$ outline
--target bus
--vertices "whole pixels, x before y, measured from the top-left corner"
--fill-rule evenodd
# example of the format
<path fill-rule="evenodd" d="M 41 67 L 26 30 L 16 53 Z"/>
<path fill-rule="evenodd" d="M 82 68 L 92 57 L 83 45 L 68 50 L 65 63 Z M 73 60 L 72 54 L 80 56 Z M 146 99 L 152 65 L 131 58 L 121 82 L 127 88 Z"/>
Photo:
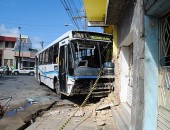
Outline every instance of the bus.
<path fill-rule="evenodd" d="M 103 33 L 92 32 L 88 31 L 69 31 L 58 38 L 46 47 L 37 53 L 35 57 L 35 64 L 36 72 L 35 76 L 39 83 L 40 84 L 44 84 L 50 88 L 55 90 L 57 95 L 61 98 L 65 96 L 84 95 L 88 94 L 99 75 L 99 71 L 101 73 L 100 77 L 92 94 L 93 97 L 103 97 L 108 95 L 114 88 L 114 65 L 112 62 L 112 54 L 113 50 L 112 39 L 112 35 Z"/>

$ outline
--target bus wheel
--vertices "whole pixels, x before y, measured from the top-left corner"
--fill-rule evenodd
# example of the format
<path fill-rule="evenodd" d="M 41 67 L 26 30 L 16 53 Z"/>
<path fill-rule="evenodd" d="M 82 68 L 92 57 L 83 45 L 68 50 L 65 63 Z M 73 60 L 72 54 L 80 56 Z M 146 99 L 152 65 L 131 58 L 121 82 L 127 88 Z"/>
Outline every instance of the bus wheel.
<path fill-rule="evenodd" d="M 41 75 L 39 73 L 39 78 L 38 82 L 39 80 L 39 85 L 42 85 L 41 79 Z"/>
<path fill-rule="evenodd" d="M 56 94 L 59 99 L 63 99 L 63 94 L 61 94 L 61 92 L 59 82 L 58 80 L 54 80 L 54 86 L 56 93 Z"/>

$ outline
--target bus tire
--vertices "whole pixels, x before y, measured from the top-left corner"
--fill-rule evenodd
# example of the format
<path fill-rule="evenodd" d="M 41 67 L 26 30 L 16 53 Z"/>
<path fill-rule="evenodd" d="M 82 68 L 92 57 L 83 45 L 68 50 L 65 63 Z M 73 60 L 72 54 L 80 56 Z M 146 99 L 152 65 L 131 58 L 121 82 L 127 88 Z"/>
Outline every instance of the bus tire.
<path fill-rule="evenodd" d="M 64 96 L 63 95 L 61 92 L 59 82 L 58 80 L 54 79 L 54 86 L 56 94 L 59 99 L 63 99 Z"/>
<path fill-rule="evenodd" d="M 38 78 L 39 78 L 38 82 L 39 80 L 39 85 L 42 85 L 41 78 L 41 76 L 40 73 Z"/>

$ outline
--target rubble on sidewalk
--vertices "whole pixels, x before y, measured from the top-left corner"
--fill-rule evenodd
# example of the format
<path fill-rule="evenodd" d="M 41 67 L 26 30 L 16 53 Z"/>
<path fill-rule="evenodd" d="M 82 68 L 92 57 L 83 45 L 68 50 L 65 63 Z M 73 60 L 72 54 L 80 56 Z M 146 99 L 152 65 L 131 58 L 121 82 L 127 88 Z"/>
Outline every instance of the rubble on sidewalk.
<path fill-rule="evenodd" d="M 79 106 L 72 103 L 68 101 L 57 102 L 57 104 L 53 106 L 53 108 L 49 110 L 49 111 L 45 113 L 40 117 L 38 117 L 34 123 L 29 127 L 28 126 L 27 130 L 31 130 L 36 128 L 37 130 L 46 129 L 55 129 L 53 128 L 58 129 L 71 117 L 71 119 L 68 123 L 66 127 L 66 130 L 73 129 L 100 129 L 98 128 L 103 129 L 111 130 L 116 127 L 112 126 L 114 125 L 112 118 L 112 114 L 110 109 L 113 105 L 108 97 L 104 98 L 102 98 L 99 102 L 95 103 L 88 103 L 86 106 L 79 108 Z M 52 125 L 43 125 L 46 124 L 49 123 Z"/>
<path fill-rule="evenodd" d="M 80 109 L 80 110 L 77 111 L 74 115 L 74 117 L 82 117 L 86 114 L 85 113 L 84 111 Z"/>

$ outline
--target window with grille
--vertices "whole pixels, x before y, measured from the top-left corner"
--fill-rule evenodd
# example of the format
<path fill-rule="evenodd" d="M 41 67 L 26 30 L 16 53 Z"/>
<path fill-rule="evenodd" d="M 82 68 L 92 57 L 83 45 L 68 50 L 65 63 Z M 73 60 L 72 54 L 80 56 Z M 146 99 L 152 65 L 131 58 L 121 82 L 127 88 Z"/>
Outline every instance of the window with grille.
<path fill-rule="evenodd" d="M 5 48 L 14 48 L 15 42 L 5 41 Z"/>
<path fill-rule="evenodd" d="M 170 66 L 170 12 L 167 16 L 162 19 L 161 18 L 160 25 L 160 62 L 161 66 Z"/>

